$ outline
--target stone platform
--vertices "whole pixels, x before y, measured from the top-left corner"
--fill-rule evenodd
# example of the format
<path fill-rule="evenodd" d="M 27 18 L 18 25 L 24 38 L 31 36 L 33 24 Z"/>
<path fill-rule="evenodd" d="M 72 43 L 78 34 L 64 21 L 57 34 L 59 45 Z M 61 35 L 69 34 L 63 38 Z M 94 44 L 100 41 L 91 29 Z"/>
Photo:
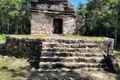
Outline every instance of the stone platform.
<path fill-rule="evenodd" d="M 13 56 L 20 57 L 27 57 L 29 53 L 28 51 L 27 51 L 30 46 L 30 42 L 38 42 L 40 43 L 35 45 L 39 47 L 39 50 L 40 52 L 37 53 L 41 53 L 40 62 L 40 67 L 42 71 L 57 71 L 61 70 L 63 71 L 80 70 L 85 70 L 89 71 L 93 70 L 97 71 L 102 70 L 105 68 L 108 68 L 104 63 L 105 56 L 110 55 L 112 56 L 113 46 L 114 40 L 112 39 L 104 39 L 100 41 L 91 39 L 87 40 L 86 38 L 72 39 L 73 38 L 69 39 L 67 37 L 65 40 L 64 36 L 53 35 L 48 37 L 49 38 L 44 39 L 36 38 L 34 39 L 29 36 L 25 37 L 24 35 L 24 37 L 17 35 L 19 36 L 8 36 L 6 42 L 1 48 L 0 54 Z"/>

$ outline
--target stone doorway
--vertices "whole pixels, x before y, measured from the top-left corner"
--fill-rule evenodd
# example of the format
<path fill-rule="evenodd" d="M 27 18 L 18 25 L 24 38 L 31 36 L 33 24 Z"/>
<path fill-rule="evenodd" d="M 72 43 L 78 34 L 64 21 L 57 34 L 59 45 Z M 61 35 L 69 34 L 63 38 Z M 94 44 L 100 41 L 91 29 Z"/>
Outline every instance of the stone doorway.
<path fill-rule="evenodd" d="M 55 18 L 54 20 L 53 18 L 53 29 L 54 27 L 53 32 L 55 34 L 62 34 L 63 32 L 63 20 L 59 18 Z"/>

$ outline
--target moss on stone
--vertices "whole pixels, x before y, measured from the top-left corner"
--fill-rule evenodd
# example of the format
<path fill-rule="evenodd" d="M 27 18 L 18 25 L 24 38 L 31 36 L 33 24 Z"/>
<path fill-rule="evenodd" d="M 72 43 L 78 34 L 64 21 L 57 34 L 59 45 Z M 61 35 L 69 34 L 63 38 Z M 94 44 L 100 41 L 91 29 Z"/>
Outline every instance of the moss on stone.
<path fill-rule="evenodd" d="M 39 34 L 41 35 L 8 35 L 8 37 L 10 37 L 20 39 L 48 39 L 48 35 L 46 34 L 41 34 L 43 35 Z"/>
<path fill-rule="evenodd" d="M 92 41 L 90 40 L 97 41 L 102 41 L 110 39 L 111 38 L 103 37 L 91 36 L 87 36 L 75 35 L 64 35 L 64 39 L 69 40 L 85 40 Z"/>
<path fill-rule="evenodd" d="M 112 38 L 102 37 L 91 36 L 87 36 L 73 35 L 63 35 L 61 36 L 60 34 L 59 38 L 57 34 L 57 36 L 55 35 L 53 35 L 52 39 L 58 39 L 71 40 L 80 40 L 93 41 L 99 41 L 97 42 L 102 41 L 103 41 L 111 39 Z M 41 34 L 39 35 L 9 35 L 9 37 L 20 39 L 48 39 L 52 37 L 47 34 Z"/>

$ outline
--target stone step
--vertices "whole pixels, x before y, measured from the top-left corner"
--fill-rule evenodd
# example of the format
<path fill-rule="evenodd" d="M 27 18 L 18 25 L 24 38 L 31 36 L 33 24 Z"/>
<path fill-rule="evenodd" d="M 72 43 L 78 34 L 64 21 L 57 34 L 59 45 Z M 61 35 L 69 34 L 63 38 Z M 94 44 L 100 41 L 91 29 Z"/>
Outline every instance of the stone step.
<path fill-rule="evenodd" d="M 60 39 L 54 40 L 50 39 L 43 42 L 45 44 L 50 44 L 48 43 L 52 44 L 50 43 L 54 44 L 58 44 L 56 43 L 61 44 L 61 43 L 68 44 L 90 44 L 88 45 L 95 44 L 99 44 L 99 42 L 95 41 L 91 41 L 85 40 L 87 41 L 83 40 L 58 40 Z"/>
<path fill-rule="evenodd" d="M 79 53 L 75 52 L 43 52 L 42 51 L 41 56 L 45 56 L 48 57 L 46 56 L 52 57 L 56 56 L 63 57 L 68 57 L 72 56 L 72 57 L 76 56 L 80 57 L 78 56 L 89 57 L 103 57 L 103 53 L 83 53 L 77 52 Z"/>
<path fill-rule="evenodd" d="M 78 52 L 82 53 L 87 52 L 99 52 L 103 51 L 99 48 L 66 48 L 62 47 L 64 48 L 42 48 L 42 51 L 46 51 L 47 53 L 47 51 L 51 52 L 49 51 L 54 52 L 58 51 L 61 52 Z"/>
<path fill-rule="evenodd" d="M 61 43 L 55 42 L 57 43 L 53 42 L 45 42 L 44 41 L 43 46 L 48 47 L 65 47 L 69 48 L 67 47 L 78 48 L 83 48 L 88 47 L 92 48 L 95 47 L 99 47 L 99 44 L 95 43 L 87 43 L 89 44 L 85 43 L 83 43 L 71 44 Z"/>
<path fill-rule="evenodd" d="M 41 67 L 40 67 L 39 71 L 42 72 L 62 72 L 66 71 L 64 72 L 68 71 L 67 72 L 71 71 L 80 72 L 81 70 L 84 71 L 82 70 L 87 71 L 102 71 L 104 69 L 102 68 L 82 68 L 76 69 L 64 68 L 55 68 L 57 69 L 47 68 L 48 69 Z"/>
<path fill-rule="evenodd" d="M 43 56 L 39 59 L 41 59 L 41 62 L 80 62 L 93 63 L 99 63 L 105 58 L 103 57 L 56 57 L 58 56 L 54 57 L 43 57 Z"/>
<path fill-rule="evenodd" d="M 44 50 L 48 49 L 46 50 L 50 49 L 53 50 L 51 49 L 62 50 L 84 50 L 95 49 L 99 49 L 100 51 L 100 48 L 99 47 L 91 48 L 87 47 L 83 48 L 77 48 L 65 47 L 42 47 L 43 50 L 46 49 Z"/>
<path fill-rule="evenodd" d="M 41 69 L 42 68 L 46 69 L 50 68 L 54 68 L 52 69 L 59 68 L 67 68 L 72 69 L 79 68 L 77 69 L 84 68 L 100 68 L 104 65 L 97 63 L 92 63 L 78 62 L 80 63 L 76 62 L 40 62 Z"/>

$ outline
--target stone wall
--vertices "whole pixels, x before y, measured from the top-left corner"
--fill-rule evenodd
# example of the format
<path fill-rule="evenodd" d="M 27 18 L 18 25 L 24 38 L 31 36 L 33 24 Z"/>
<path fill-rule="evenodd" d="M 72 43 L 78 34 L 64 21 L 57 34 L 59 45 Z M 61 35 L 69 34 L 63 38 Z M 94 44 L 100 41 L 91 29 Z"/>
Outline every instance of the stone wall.
<path fill-rule="evenodd" d="M 53 25 L 52 22 L 52 18 L 49 16 L 43 13 L 34 13 L 32 14 L 31 27 L 31 34 L 51 34 L 53 29 L 52 26 Z"/>
<path fill-rule="evenodd" d="M 46 11 L 50 10 L 59 11 L 64 11 L 64 5 L 62 4 L 53 5 L 52 3 L 52 5 L 44 4 L 39 4 L 41 5 L 37 5 L 36 8 L 40 10 L 45 10 Z"/>
<path fill-rule="evenodd" d="M 31 28 L 31 34 L 53 34 L 53 19 L 56 18 L 61 18 L 63 21 L 63 34 L 73 34 L 75 32 L 76 26 L 76 20 L 74 16 L 70 15 L 61 15 L 51 14 L 51 15 L 46 13 L 38 12 L 40 13 L 34 12 L 32 13 Z"/>
<path fill-rule="evenodd" d="M 63 21 L 63 34 L 71 34 L 75 33 L 76 25 L 76 18 L 72 16 L 68 15 L 66 16 L 64 16 Z"/>
<path fill-rule="evenodd" d="M 41 52 L 41 60 L 40 65 L 42 70 L 69 70 L 67 71 L 74 70 L 100 70 L 106 67 L 106 66 L 103 62 L 105 58 L 105 56 L 110 55 L 112 55 L 113 45 L 113 40 L 110 39 L 110 40 L 101 41 L 97 42 L 99 41 L 77 40 L 73 40 L 55 39 L 49 39 L 45 40 L 37 39 L 21 39 L 11 38 L 7 38 L 7 42 L 0 48 L 0 54 L 5 55 L 10 55 L 18 57 L 28 57 L 29 53 L 29 51 L 28 50 L 31 45 L 29 44 L 32 42 L 36 42 L 40 43 L 35 45 L 40 48 L 39 49 L 38 53 L 40 54 Z"/>

